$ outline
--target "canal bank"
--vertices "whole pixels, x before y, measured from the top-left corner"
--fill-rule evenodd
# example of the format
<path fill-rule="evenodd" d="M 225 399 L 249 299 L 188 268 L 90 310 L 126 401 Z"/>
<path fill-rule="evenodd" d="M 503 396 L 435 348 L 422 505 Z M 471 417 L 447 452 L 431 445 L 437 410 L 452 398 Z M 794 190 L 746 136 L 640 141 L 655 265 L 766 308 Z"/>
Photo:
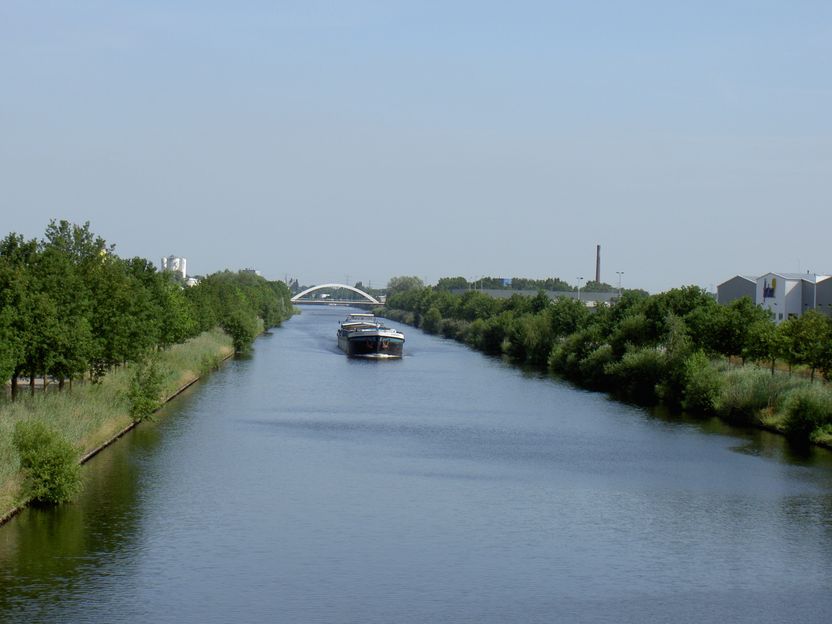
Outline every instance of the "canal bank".
<path fill-rule="evenodd" d="M 0 410 L 0 463 L 0 509 L 9 510 L 0 516 L 0 527 L 21 511 L 31 502 L 22 497 L 23 475 L 17 467 L 20 463 L 11 441 L 15 423 L 23 419 L 41 421 L 58 430 L 75 446 L 80 449 L 79 463 L 83 464 L 127 433 L 142 421 L 132 419 L 126 397 L 133 371 L 133 367 L 121 367 L 110 372 L 98 383 L 75 383 L 72 390 L 20 397 L 17 402 L 4 404 Z M 158 353 L 158 365 L 163 374 L 162 406 L 174 399 L 204 376 L 235 355 L 231 338 L 219 328 Z"/>

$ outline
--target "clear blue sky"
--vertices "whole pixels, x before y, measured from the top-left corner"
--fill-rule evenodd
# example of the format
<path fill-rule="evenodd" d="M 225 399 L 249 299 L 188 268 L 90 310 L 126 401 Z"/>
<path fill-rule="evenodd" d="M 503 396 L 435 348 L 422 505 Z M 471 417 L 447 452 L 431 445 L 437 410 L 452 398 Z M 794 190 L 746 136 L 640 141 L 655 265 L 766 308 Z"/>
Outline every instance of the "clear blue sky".
<path fill-rule="evenodd" d="M 593 277 L 596 244 L 602 245 L 604 279 L 654 291 L 685 284 L 709 286 L 738 273 L 762 273 L 770 270 L 832 272 L 832 3 L 827 0 L 683 2 L 316 1 L 312 0 L 247 2 L 76 0 L 52 1 L 2 0 L 0 9 L 0 229 L 39 237 L 51 217 L 91 223 L 124 256 L 186 255 L 191 274 L 255 266 L 269 278 L 296 277 L 306 284 L 345 280 L 384 285 L 391 275 L 418 275 L 431 282 L 446 276 Z"/>

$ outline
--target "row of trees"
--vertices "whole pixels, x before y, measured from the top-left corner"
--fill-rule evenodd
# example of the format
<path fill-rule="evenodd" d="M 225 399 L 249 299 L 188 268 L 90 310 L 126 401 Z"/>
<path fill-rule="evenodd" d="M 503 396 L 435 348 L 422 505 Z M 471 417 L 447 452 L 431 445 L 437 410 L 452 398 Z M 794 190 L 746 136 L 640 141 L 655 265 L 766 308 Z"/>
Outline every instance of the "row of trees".
<path fill-rule="evenodd" d="M 521 362 L 539 365 L 547 364 L 551 350 L 569 336 L 581 332 L 593 344 L 608 344 L 619 357 L 628 349 L 640 347 L 658 348 L 668 343 L 672 327 L 680 328 L 693 350 L 700 350 L 711 356 L 722 356 L 768 362 L 773 370 L 778 358 L 789 365 L 805 364 L 813 374 L 818 370 L 828 376 L 832 370 L 832 324 L 829 318 L 815 311 L 776 325 L 766 311 L 756 306 L 746 297 L 726 306 L 719 305 L 712 296 L 699 287 L 689 286 L 650 296 L 634 291 L 626 291 L 619 302 L 611 306 L 600 305 L 593 311 L 575 299 L 563 298 L 552 301 L 541 291 L 534 298 L 515 294 L 505 299 L 497 299 L 477 291 L 469 291 L 459 295 L 437 288 L 414 288 L 389 296 L 387 308 L 412 312 L 414 322 L 428 331 L 462 339 L 487 353 L 504 353 Z"/>
<path fill-rule="evenodd" d="M 0 241 L 0 380 L 11 381 L 13 397 L 17 394 L 19 378 L 28 377 L 33 388 L 36 377 L 54 378 L 62 389 L 66 381 L 87 374 L 98 380 L 112 367 L 141 359 L 151 350 L 164 349 L 220 324 L 231 335 L 238 350 L 244 350 L 256 335 L 260 321 L 267 327 L 276 325 L 291 314 L 290 293 L 282 282 L 271 282 L 252 274 L 227 272 L 211 275 L 192 288 L 183 288 L 170 273 L 157 271 L 151 262 L 141 258 L 119 259 L 113 247 L 91 231 L 88 223 L 81 226 L 64 221 L 51 221 L 42 240 L 28 240 L 13 232 Z"/>
<path fill-rule="evenodd" d="M 514 277 L 509 280 L 486 276 L 470 281 L 463 276 L 439 278 L 435 289 L 443 290 L 482 289 L 491 290 L 495 289 L 504 290 L 539 290 L 559 292 L 574 292 L 580 290 L 584 292 L 590 292 L 609 293 L 618 292 L 618 288 L 604 282 L 588 281 L 581 286 L 574 286 L 557 277 L 537 279 Z M 637 293 L 647 295 L 646 291 L 637 290 Z M 404 278 L 393 278 L 400 280 Z"/>
<path fill-rule="evenodd" d="M 619 393 L 630 399 L 648 404 L 658 400 L 703 411 L 716 410 L 717 369 L 721 360 L 765 362 L 773 377 L 778 359 L 790 367 L 804 365 L 813 381 L 818 371 L 828 378 L 832 373 L 832 320 L 814 311 L 776 325 L 766 312 L 745 298 L 723 307 L 701 288 L 689 286 L 650 296 L 630 291 L 615 304 L 591 309 L 570 297 L 551 301 L 542 291 L 532 298 L 516 295 L 500 300 L 474 290 L 458 295 L 436 288 L 415 288 L 389 296 L 385 314 L 442 335 L 462 341 L 486 353 L 504 355 L 519 363 L 557 372 L 585 386 Z"/>

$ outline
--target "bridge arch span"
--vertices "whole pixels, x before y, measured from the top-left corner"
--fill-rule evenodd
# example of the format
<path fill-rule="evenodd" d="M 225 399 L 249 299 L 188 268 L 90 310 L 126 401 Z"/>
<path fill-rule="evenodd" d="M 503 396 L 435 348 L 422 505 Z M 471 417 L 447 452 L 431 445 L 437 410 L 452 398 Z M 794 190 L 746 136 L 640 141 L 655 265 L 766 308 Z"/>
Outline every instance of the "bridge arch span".
<path fill-rule="evenodd" d="M 364 297 L 371 303 L 380 304 L 378 300 L 367 293 L 357 288 L 348 285 L 336 283 L 329 283 L 311 287 L 299 293 L 291 298 L 291 302 L 299 302 L 302 297 L 318 290 L 327 289 L 346 289 L 356 293 Z"/>

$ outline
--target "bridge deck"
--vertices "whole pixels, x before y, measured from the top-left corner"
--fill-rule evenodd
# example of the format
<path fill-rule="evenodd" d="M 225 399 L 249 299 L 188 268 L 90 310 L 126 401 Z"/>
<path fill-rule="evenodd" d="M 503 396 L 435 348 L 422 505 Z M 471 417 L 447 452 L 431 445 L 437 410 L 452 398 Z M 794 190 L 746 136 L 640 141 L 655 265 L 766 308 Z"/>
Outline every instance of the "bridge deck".
<path fill-rule="evenodd" d="M 373 307 L 378 306 L 383 306 L 384 304 L 380 302 L 375 302 L 356 300 L 333 300 L 329 299 L 307 300 L 300 299 L 292 301 L 293 304 L 318 305 L 356 306 L 369 306 Z"/>

